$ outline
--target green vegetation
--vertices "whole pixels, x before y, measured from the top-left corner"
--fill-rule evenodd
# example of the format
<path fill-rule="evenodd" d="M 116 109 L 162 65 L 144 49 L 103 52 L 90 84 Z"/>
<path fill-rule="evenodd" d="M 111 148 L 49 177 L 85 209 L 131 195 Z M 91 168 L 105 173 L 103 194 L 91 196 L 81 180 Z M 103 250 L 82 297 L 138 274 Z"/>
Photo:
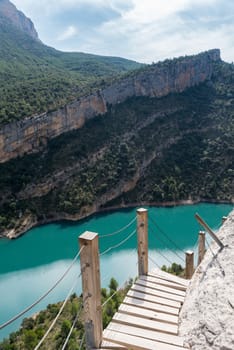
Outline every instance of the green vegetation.
<path fill-rule="evenodd" d="M 24 319 L 20 329 L 16 332 L 10 334 L 9 338 L 0 343 L 0 350 L 17 350 L 21 349 L 28 350 L 33 350 L 47 330 L 57 314 L 63 302 L 58 302 L 60 303 L 48 305 L 47 309 L 40 312 L 33 317 Z M 70 298 L 54 327 L 40 348 L 42 350 L 54 350 L 61 349 L 64 343 L 72 325 L 82 305 L 82 298 L 73 294 Z M 103 288 L 101 292 L 102 294 L 102 304 L 107 301 L 103 308 L 103 326 L 106 327 L 114 315 L 131 285 L 132 281 L 129 281 L 124 288 L 117 290 L 118 284 L 114 278 L 111 278 L 109 286 L 109 290 Z M 83 309 L 76 323 L 67 346 L 65 350 L 76 350 L 80 349 L 80 341 L 83 337 L 84 333 L 83 320 L 84 318 Z M 81 349 L 85 350 L 85 341 Z M 108 302 L 107 300 L 113 295 L 113 296 Z"/>
<path fill-rule="evenodd" d="M 17 227 L 20 217 L 33 214 L 39 220 L 52 219 L 59 213 L 62 217 L 64 213 L 72 215 L 89 213 L 90 207 L 95 203 L 99 207 L 141 202 L 159 203 L 189 199 L 202 200 L 231 201 L 234 195 L 233 153 L 234 149 L 234 66 L 226 63 L 218 63 L 212 80 L 190 89 L 181 94 L 174 94 L 161 98 L 136 97 L 114 107 L 110 107 L 107 114 L 90 120 L 80 129 L 60 136 L 50 141 L 47 148 L 41 153 L 28 155 L 20 159 L 15 159 L 0 165 L 1 200 L 0 204 L 1 210 L 0 226 L 2 230 Z"/>
<path fill-rule="evenodd" d="M 39 41 L 35 40 L 25 33 L 15 28 L 7 18 L 3 17 L 0 12 L 0 94 L 1 98 L 0 103 L 0 125 L 6 123 L 24 118 L 32 115 L 54 110 L 79 97 L 79 96 L 87 94 L 106 83 L 105 81 L 131 70 L 140 67 L 138 63 L 124 59 L 115 57 L 107 57 L 81 53 L 64 53 L 44 45 Z"/>
<path fill-rule="evenodd" d="M 185 270 L 181 265 L 176 263 L 172 263 L 172 265 L 168 267 L 165 265 L 163 265 L 161 269 L 166 272 L 182 277 L 186 276 L 185 275 Z"/>

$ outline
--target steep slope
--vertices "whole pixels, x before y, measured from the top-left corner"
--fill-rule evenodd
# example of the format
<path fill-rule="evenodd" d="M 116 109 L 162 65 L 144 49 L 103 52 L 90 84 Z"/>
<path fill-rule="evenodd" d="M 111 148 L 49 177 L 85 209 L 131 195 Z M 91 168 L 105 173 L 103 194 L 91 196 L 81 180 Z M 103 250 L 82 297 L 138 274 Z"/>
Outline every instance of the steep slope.
<path fill-rule="evenodd" d="M 220 250 L 217 244 L 213 241 L 211 249 L 208 250 L 201 264 L 200 264 L 193 277 L 180 316 L 181 320 L 180 333 L 186 337 L 189 344 L 193 350 L 207 350 L 234 349 L 234 333 L 233 328 L 234 316 L 233 312 L 234 304 L 233 288 L 234 280 L 234 267 L 233 263 L 234 255 L 234 211 L 232 211 L 227 220 L 218 232 L 218 236 L 224 245 L 223 250 Z"/>
<path fill-rule="evenodd" d="M 220 54 L 219 50 L 215 49 L 194 56 L 190 56 L 152 65 L 133 72 L 127 76 L 103 87 L 96 92 L 81 98 L 76 101 L 61 108 L 56 111 L 36 116 L 19 122 L 8 124 L 0 129 L 0 163 L 27 153 L 37 152 L 43 148 L 50 139 L 68 131 L 80 128 L 88 120 L 98 115 L 106 114 L 109 106 L 114 106 L 123 102 L 129 98 L 137 96 L 160 97 L 173 93 L 181 92 L 190 87 L 198 85 L 211 77 L 215 63 L 220 61 Z"/>
<path fill-rule="evenodd" d="M 33 114 L 55 109 L 75 99 L 79 96 L 86 94 L 103 84 L 105 79 L 113 77 L 139 67 L 142 66 L 136 62 L 114 57 L 106 57 L 91 55 L 80 53 L 64 53 L 46 46 L 38 40 L 37 34 L 31 21 L 20 12 L 7 0 L 0 0 L 0 93 L 1 97 L 0 104 L 0 125 L 15 120 L 20 120 Z"/>
<path fill-rule="evenodd" d="M 234 67 L 219 60 L 213 63 L 213 69 L 205 81 L 182 92 L 172 93 L 164 97 L 133 96 L 120 103 L 109 105 L 105 114 L 90 119 L 79 129 L 68 132 L 48 141 L 47 146 L 39 153 L 27 155 L 20 159 L 13 159 L 0 166 L 1 200 L 1 223 L 2 233 L 12 237 L 24 231 L 33 224 L 64 218 L 76 219 L 86 216 L 104 207 L 128 205 L 134 203 L 161 203 L 188 200 L 233 201 L 234 193 L 233 153 L 234 145 Z M 166 61 L 165 65 L 160 62 L 160 69 L 167 72 L 171 62 Z M 179 70 L 184 59 L 179 59 L 171 65 Z M 137 73 L 144 77 L 144 69 Z M 119 80 L 119 88 L 124 87 Z"/>
<path fill-rule="evenodd" d="M 8 0 L 0 0 L 0 10 L 1 22 L 4 18 L 9 20 L 13 25 L 14 26 L 21 31 L 24 32 L 34 39 L 38 41 L 38 35 L 31 20 L 25 16 L 22 12 L 17 10 L 14 4 L 13 4 Z"/>

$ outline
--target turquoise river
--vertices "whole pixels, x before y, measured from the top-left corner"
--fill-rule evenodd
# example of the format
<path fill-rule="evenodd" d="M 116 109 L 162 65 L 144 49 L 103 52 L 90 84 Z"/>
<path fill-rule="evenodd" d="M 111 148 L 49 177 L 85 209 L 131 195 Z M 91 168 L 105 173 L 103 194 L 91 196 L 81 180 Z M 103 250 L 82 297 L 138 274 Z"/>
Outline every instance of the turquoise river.
<path fill-rule="evenodd" d="M 0 239 L 0 324 L 5 322 L 37 299 L 53 285 L 71 263 L 78 250 L 78 236 L 86 230 L 96 232 L 100 235 L 99 244 L 100 253 L 108 251 L 100 257 L 101 267 L 101 279 L 103 288 L 107 286 L 111 277 L 115 277 L 121 286 L 128 278 L 137 276 L 136 234 L 134 234 L 120 246 L 117 245 L 130 235 L 136 229 L 136 221 L 123 231 L 113 236 L 100 237 L 113 232 L 125 226 L 136 217 L 136 207 L 97 215 L 75 223 L 67 222 L 61 222 L 33 228 L 17 240 Z M 167 265 L 171 262 L 176 262 L 184 265 L 184 250 L 191 249 L 196 245 L 198 232 L 201 228 L 195 220 L 194 215 L 197 211 L 213 229 L 217 230 L 221 223 L 222 216 L 226 216 L 233 209 L 233 205 L 219 204 L 196 204 L 198 205 L 181 206 L 169 208 L 155 207 L 149 208 L 149 267 L 153 268 L 155 263 L 160 266 Z M 45 307 L 50 303 L 64 299 L 80 271 L 79 260 L 66 277 L 51 294 L 25 316 L 29 316 Z M 0 339 L 4 338 L 11 332 L 19 328 L 22 318 L 0 331 Z M 78 295 L 81 291 L 81 279 L 79 279 L 76 291 Z M 108 249 L 117 246 L 116 248 Z"/>

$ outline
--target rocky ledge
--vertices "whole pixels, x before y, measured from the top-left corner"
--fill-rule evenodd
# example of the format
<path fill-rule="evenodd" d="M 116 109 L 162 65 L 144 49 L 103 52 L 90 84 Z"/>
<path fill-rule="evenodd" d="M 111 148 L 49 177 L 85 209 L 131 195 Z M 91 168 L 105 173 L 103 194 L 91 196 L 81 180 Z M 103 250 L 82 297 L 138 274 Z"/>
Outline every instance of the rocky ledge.
<path fill-rule="evenodd" d="M 233 291 L 234 281 L 234 209 L 219 231 L 218 236 L 225 246 L 221 251 L 214 241 L 211 245 L 211 249 L 208 249 L 202 262 L 194 273 L 180 317 L 181 321 L 180 330 L 180 334 L 185 336 L 190 348 L 194 350 L 230 350 L 234 349 L 234 295 Z"/>

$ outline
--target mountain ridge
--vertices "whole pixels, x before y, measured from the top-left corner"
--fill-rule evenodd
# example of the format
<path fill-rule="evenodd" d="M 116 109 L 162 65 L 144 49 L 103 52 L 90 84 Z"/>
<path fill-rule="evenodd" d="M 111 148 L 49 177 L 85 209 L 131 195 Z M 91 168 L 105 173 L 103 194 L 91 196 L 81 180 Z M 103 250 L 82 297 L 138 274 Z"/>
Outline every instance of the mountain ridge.
<path fill-rule="evenodd" d="M 1 97 L 0 104 L 0 125 L 8 123 L 17 120 L 21 120 L 27 117 L 57 109 L 63 106 L 67 103 L 75 100 L 82 95 L 89 94 L 108 79 L 121 75 L 131 70 L 141 67 L 141 64 L 124 58 L 100 56 L 96 55 L 81 53 L 65 53 L 45 45 L 33 35 L 16 25 L 10 18 L 5 16 L 4 7 L 9 8 L 20 21 L 22 16 L 8 0 L 2 0 L 2 12 L 0 7 L 0 12 L 1 16 L 0 25 L 0 93 Z M 23 23 L 28 21 L 25 16 Z"/>
<path fill-rule="evenodd" d="M 234 65 L 223 62 L 217 49 L 193 56 L 182 57 L 147 66 L 119 58 L 97 56 L 78 53 L 63 53 L 48 47 L 16 28 L 6 18 L 4 23 L 0 21 L 0 122 L 1 126 L 0 145 L 1 152 L 0 177 L 0 235 L 13 238 L 21 234 L 34 225 L 61 219 L 79 219 L 106 208 L 126 207 L 135 203 L 159 203 L 163 204 L 188 203 L 203 201 L 234 202 L 234 143 L 234 108 Z"/>
<path fill-rule="evenodd" d="M 210 79 L 213 71 L 213 63 L 221 61 L 219 49 L 215 49 L 196 55 L 167 61 L 147 67 L 120 79 L 90 95 L 83 97 L 76 101 L 54 112 L 47 113 L 17 122 L 12 124 L 8 124 L 0 129 L 0 162 L 4 162 L 12 158 L 39 151 L 47 144 L 48 140 L 68 131 L 82 127 L 86 121 L 98 115 L 102 115 L 106 113 L 109 106 L 114 106 L 133 96 L 161 97 L 173 93 L 178 93 L 183 91 L 188 88 Z"/>
<path fill-rule="evenodd" d="M 32 21 L 27 17 L 25 16 L 23 12 L 19 11 L 14 4 L 13 4 L 8 0 L 0 0 L 0 16 L 2 16 L 6 18 L 16 27 L 27 34 L 34 39 L 38 41 L 39 41 L 38 33 L 37 32 Z"/>

